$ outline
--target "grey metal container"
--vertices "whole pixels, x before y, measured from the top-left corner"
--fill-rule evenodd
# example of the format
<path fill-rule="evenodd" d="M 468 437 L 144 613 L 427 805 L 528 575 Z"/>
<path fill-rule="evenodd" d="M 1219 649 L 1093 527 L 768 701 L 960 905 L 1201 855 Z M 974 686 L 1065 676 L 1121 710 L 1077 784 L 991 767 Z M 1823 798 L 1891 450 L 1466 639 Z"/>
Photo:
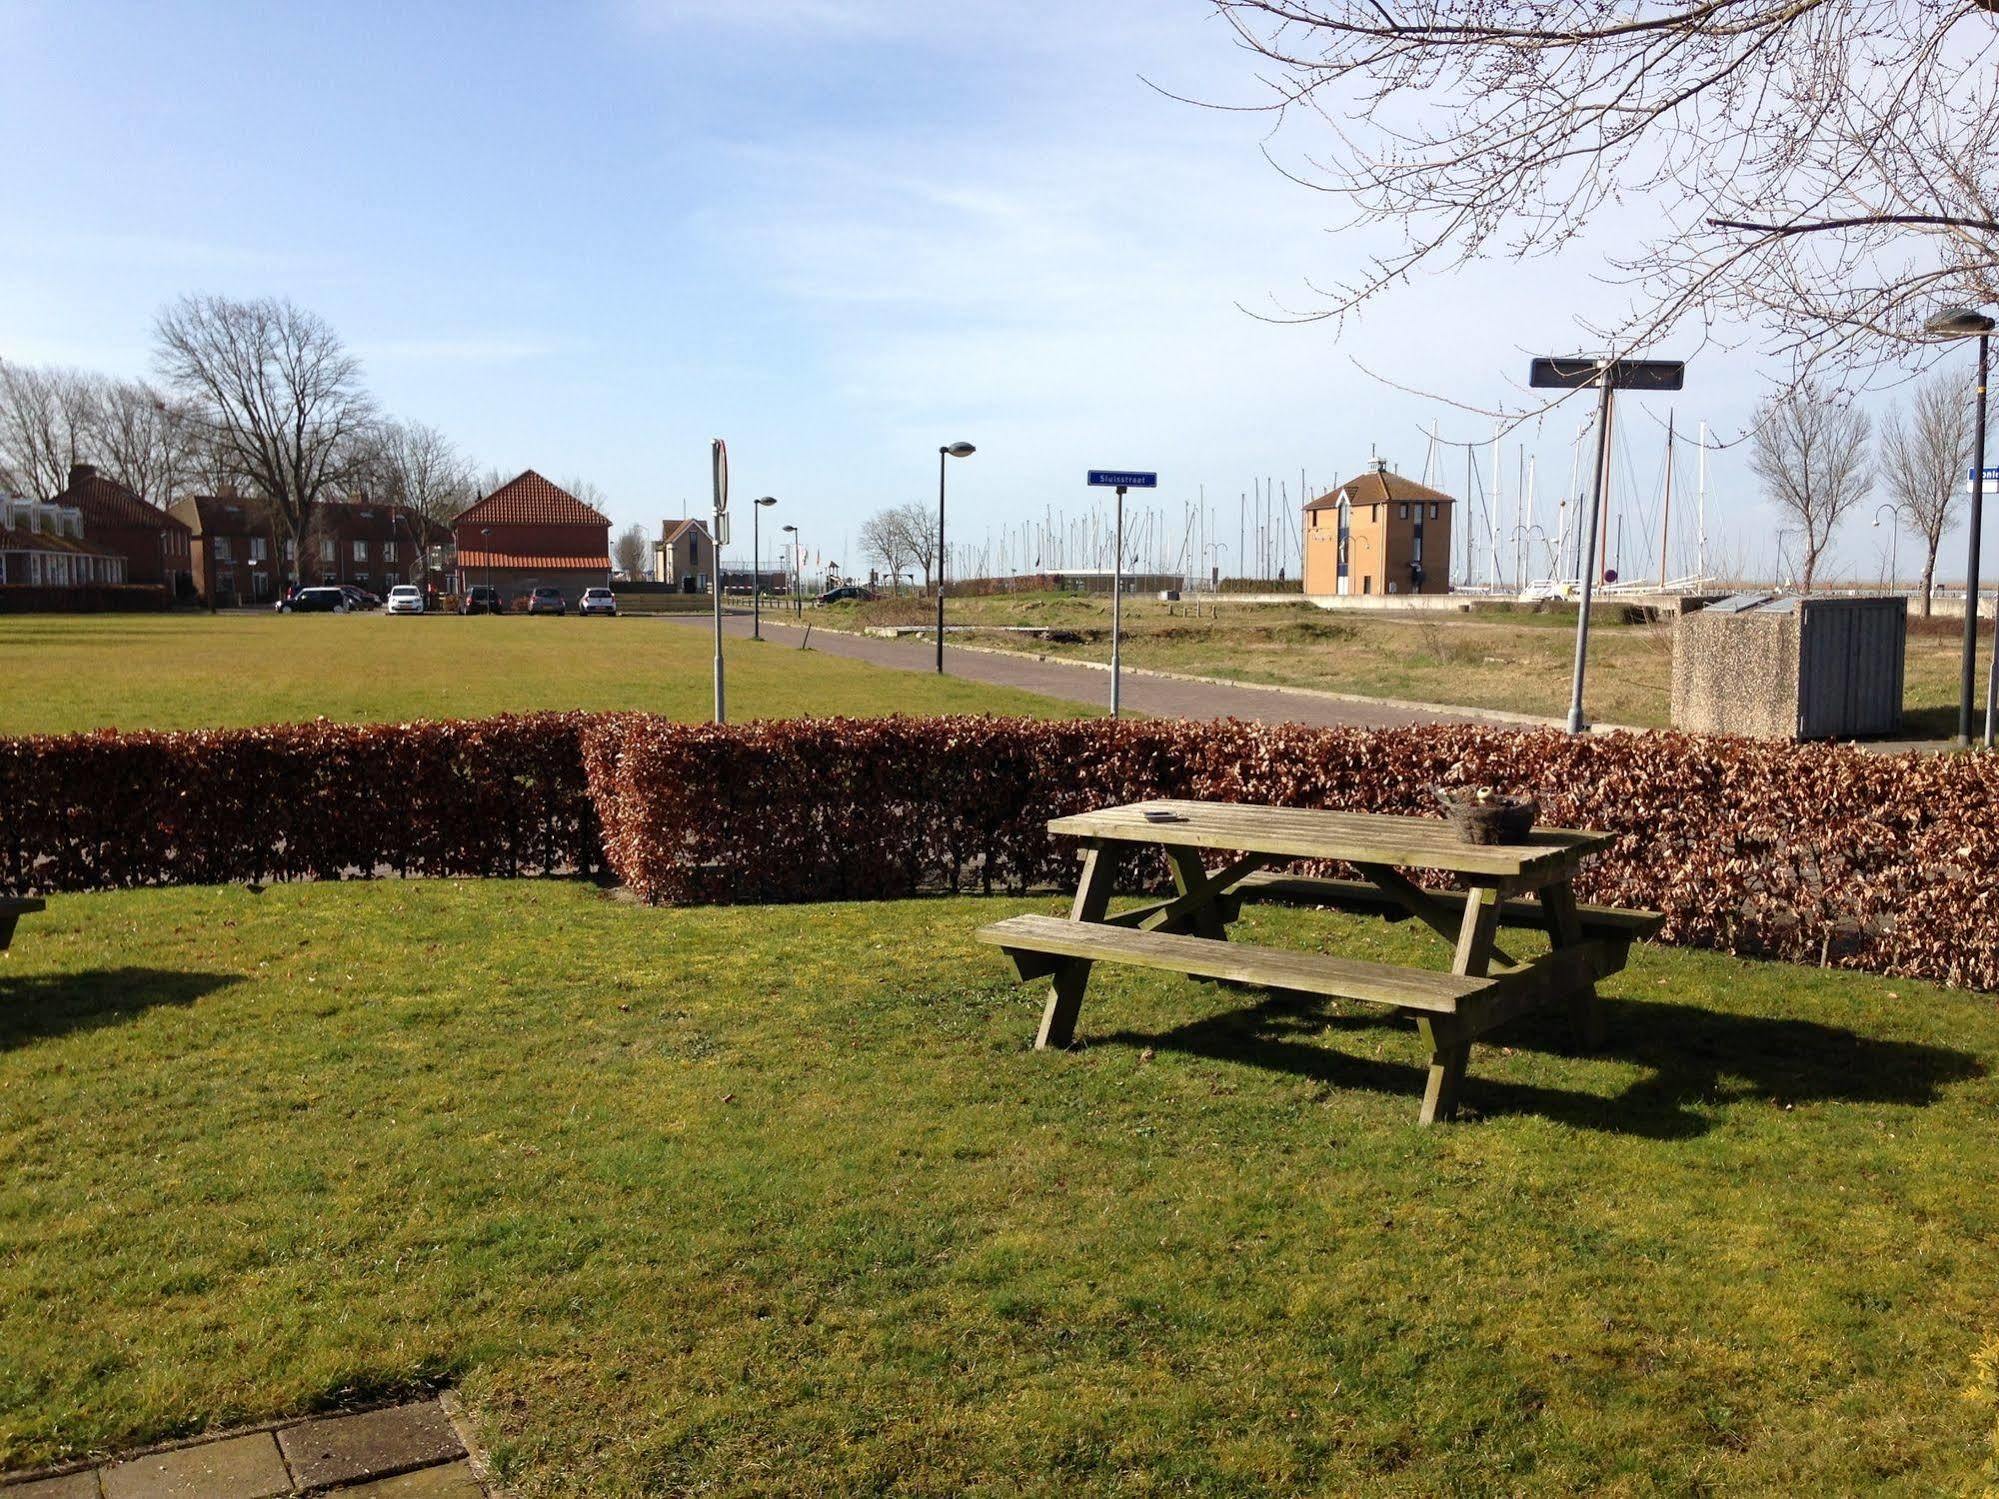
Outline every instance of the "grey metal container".
<path fill-rule="evenodd" d="M 1743 594 L 1680 617 L 1674 628 L 1673 724 L 1695 732 L 1802 739 L 1879 737 L 1897 732 L 1901 723 L 1908 602 L 1901 597 L 1823 598 Z"/>

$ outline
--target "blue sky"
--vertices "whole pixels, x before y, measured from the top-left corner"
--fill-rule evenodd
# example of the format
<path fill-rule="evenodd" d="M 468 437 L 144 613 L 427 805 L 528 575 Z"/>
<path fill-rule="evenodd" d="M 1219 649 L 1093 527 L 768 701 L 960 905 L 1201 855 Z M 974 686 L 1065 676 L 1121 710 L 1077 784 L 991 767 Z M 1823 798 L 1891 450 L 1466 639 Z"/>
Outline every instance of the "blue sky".
<path fill-rule="evenodd" d="M 1141 80 L 1220 101 L 1255 98 L 1249 61 L 1198 0 L 934 5 L 886 0 L 587 0 L 574 4 L 103 4 L 80 0 L 0 0 L 0 51 L 10 62 L 0 121 L 15 148 L 0 171 L 0 357 L 145 373 L 152 315 L 182 291 L 285 295 L 325 315 L 357 350 L 386 409 L 444 427 L 482 465 L 589 477 L 605 490 L 614 520 L 653 523 L 704 501 L 707 439 L 729 439 L 738 493 L 775 493 L 812 548 L 836 555 L 873 508 L 933 494 L 936 445 L 965 437 L 981 452 L 952 470 L 957 534 L 1088 505 L 1082 470 L 1097 465 L 1156 467 L 1171 516 L 1204 484 L 1227 534 L 1252 475 L 1323 487 L 1364 467 L 1372 447 L 1419 474 L 1431 420 L 1451 439 L 1480 438 L 1484 422 L 1371 379 L 1356 363 L 1481 406 L 1511 395 L 1529 352 L 1574 347 L 1570 303 L 1593 295 L 1588 262 L 1488 267 L 1407 288 L 1337 342 L 1328 328 L 1271 326 L 1237 310 L 1331 276 L 1370 247 L 1365 236 L 1330 231 L 1335 206 L 1283 180 L 1258 154 L 1265 118 L 1200 110 L 1161 96 Z M 1753 364 L 1716 361 L 1692 371 L 1678 420 L 1738 427 L 1760 389 Z M 1732 453 L 1714 465 L 1713 528 L 1758 555 L 1771 524 Z M 1540 447 L 1545 511 L 1567 473 L 1571 416 L 1560 414 Z M 1630 476 L 1648 490 L 1659 473 L 1651 417 L 1632 411 Z M 1846 560 L 1871 578 L 1879 533 L 1858 520 Z"/>

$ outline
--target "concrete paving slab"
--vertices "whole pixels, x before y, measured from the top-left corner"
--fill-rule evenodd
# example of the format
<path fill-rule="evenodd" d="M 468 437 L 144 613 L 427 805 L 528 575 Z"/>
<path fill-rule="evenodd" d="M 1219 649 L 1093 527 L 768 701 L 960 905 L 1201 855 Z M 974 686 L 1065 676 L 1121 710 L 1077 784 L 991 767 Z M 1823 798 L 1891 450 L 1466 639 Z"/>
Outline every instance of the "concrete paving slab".
<path fill-rule="evenodd" d="M 104 1499 L 268 1499 L 293 1493 L 292 1481 L 272 1434 L 261 1432 L 143 1456 L 111 1465 L 101 1471 Z"/>
<path fill-rule="evenodd" d="M 315 1488 L 387 1476 L 464 1457 L 464 1449 L 449 1419 L 435 1400 L 429 1400 L 366 1413 L 314 1420 L 280 1430 L 276 1438 L 301 1488 Z"/>
<path fill-rule="evenodd" d="M 339 1499 L 403 1499 L 485 1499 L 486 1491 L 476 1478 L 469 1462 L 460 1461 L 440 1466 L 432 1467 L 336 1491 Z"/>
<path fill-rule="evenodd" d="M 13 1484 L 0 1484 L 0 1495 L 7 1499 L 101 1499 L 97 1469 L 90 1469 L 57 1477 L 35 1479 Z"/>

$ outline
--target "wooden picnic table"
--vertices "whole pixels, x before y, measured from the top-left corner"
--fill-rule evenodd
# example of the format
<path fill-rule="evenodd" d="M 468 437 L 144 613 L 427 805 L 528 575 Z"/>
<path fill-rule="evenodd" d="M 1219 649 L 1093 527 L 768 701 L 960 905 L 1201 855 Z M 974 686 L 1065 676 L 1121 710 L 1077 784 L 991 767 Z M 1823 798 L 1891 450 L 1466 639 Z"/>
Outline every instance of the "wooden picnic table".
<path fill-rule="evenodd" d="M 1624 966 L 1630 943 L 1658 929 L 1658 914 L 1578 904 L 1571 883 L 1583 860 L 1613 842 L 1611 833 L 1537 828 L 1523 843 L 1469 846 L 1441 819 L 1158 799 L 1051 820 L 1049 831 L 1081 840 L 1082 873 L 1069 918 L 1019 916 L 983 927 L 977 935 L 1008 953 L 1022 979 L 1048 977 L 1052 983 L 1036 1045 L 1069 1046 L 1093 963 L 1122 962 L 1205 978 L 1382 1005 L 1416 1020 L 1431 1054 L 1421 1122 L 1453 1118 L 1472 1040 L 1528 1010 L 1553 1003 L 1566 1006 L 1580 1047 L 1600 1041 L 1602 1016 L 1593 985 Z M 1304 902 L 1422 921 L 1455 945 L 1449 973 L 1227 941 L 1244 900 Z M 1174 874 L 1175 895 L 1112 914 L 1109 909 L 1119 863 L 1145 846 L 1163 849 Z M 1551 950 L 1530 960 L 1516 960 L 1497 941 L 1508 926 L 1545 931 Z M 1300 860 L 1343 862 L 1358 871 L 1358 880 L 1284 874 L 1270 868 Z M 1448 872 L 1462 889 L 1428 889 L 1410 877 L 1421 872 Z M 1213 870 L 1203 860 L 1208 850 L 1232 856 Z"/>

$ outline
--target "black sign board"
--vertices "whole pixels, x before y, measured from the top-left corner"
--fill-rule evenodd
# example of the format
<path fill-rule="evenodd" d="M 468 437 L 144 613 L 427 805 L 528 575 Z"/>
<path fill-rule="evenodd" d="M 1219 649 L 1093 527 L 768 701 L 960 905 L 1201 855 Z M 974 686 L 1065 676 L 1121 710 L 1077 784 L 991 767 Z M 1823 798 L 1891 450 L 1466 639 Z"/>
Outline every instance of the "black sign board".
<path fill-rule="evenodd" d="M 1530 364 L 1530 386 L 1538 388 L 1592 388 L 1598 385 L 1604 362 L 1596 357 L 1576 356 L 1535 358 Z M 1615 389 L 1674 391 L 1683 389 L 1684 361 L 1621 359 L 1611 365 L 1611 387 Z"/>

